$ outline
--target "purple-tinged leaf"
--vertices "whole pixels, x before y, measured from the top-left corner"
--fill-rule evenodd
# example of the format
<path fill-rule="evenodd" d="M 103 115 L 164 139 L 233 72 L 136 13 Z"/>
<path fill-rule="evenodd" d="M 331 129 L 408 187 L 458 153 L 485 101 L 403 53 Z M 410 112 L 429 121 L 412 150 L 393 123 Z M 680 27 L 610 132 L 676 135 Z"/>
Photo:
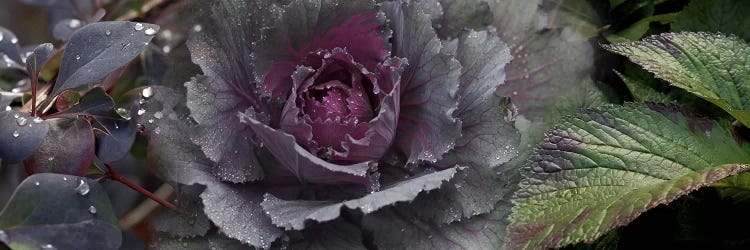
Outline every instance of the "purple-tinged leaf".
<path fill-rule="evenodd" d="M 87 115 L 113 119 L 124 119 L 114 111 L 114 107 L 115 105 L 113 100 L 101 87 L 97 87 L 84 94 L 78 101 L 78 103 L 68 108 L 49 116 L 50 117 L 60 118 L 61 117 L 74 118 L 80 115 Z"/>
<path fill-rule="evenodd" d="M 11 111 L 2 111 L 0 114 L 0 158 L 3 162 L 14 163 L 20 162 L 36 151 L 40 146 L 47 136 L 50 126 L 47 122 L 40 122 L 40 118 L 32 117 L 26 113 Z"/>
<path fill-rule="evenodd" d="M 294 250 L 317 250 L 336 249 L 363 250 L 367 249 L 363 243 L 363 233 L 360 227 L 345 220 L 340 219 L 322 224 L 311 225 L 308 229 L 302 231 L 299 239 L 292 238 L 289 241 L 287 249 Z M 285 241 L 280 244 L 285 244 Z"/>
<path fill-rule="evenodd" d="M 49 132 L 41 145 L 31 156 L 24 160 L 24 166 L 28 174 L 39 173 L 56 173 L 83 176 L 86 172 L 93 161 L 95 154 L 95 140 L 91 125 L 87 120 L 83 119 L 70 120 L 68 119 L 49 119 L 42 123 L 49 123 Z"/>
<path fill-rule="evenodd" d="M 127 64 L 145 49 L 159 28 L 157 25 L 131 22 L 103 22 L 86 25 L 73 34 L 66 46 L 56 84 L 51 93 L 52 97 L 67 89 L 75 88 L 104 78 L 109 74 Z"/>
<path fill-rule="evenodd" d="M 4 243 L 13 248 L 26 249 L 119 249 L 122 240 L 118 222 L 107 194 L 97 182 L 86 178 L 54 174 L 37 174 L 29 177 L 19 185 L 13 195 L 0 214 L 0 236 L 0 243 Z M 44 248 L 46 244 L 53 248 Z"/>
<path fill-rule="evenodd" d="M 293 136 L 286 133 L 280 130 L 274 129 L 247 115 L 243 115 L 243 120 L 247 121 L 247 126 L 253 130 L 259 141 L 264 142 L 264 146 L 280 163 L 284 167 L 291 173 L 298 177 L 300 181 L 307 182 L 325 184 L 358 183 L 368 187 L 372 185 L 377 185 L 376 175 L 370 175 L 376 164 L 372 162 L 363 162 L 350 165 L 339 165 L 325 161 L 313 154 L 298 144 Z"/>
<path fill-rule="evenodd" d="M 290 77 L 295 70 L 297 65 L 302 65 L 307 55 L 318 50 L 331 50 L 335 48 L 343 48 L 351 54 L 356 61 L 368 69 L 375 69 L 377 64 L 382 62 L 388 54 L 387 35 L 383 33 L 383 19 L 379 17 L 372 0 L 350 1 L 335 0 L 331 1 L 305 1 L 297 0 L 284 7 L 282 17 L 274 27 L 264 30 L 265 38 L 258 43 L 255 56 L 255 76 L 273 96 L 286 99 L 292 87 L 292 82 Z"/>
<path fill-rule="evenodd" d="M 238 115 L 244 113 L 248 107 L 231 87 L 220 79 L 207 76 L 197 76 L 187 83 L 187 106 L 191 111 L 191 116 L 199 125 L 192 134 L 191 139 L 201 147 L 206 156 L 214 162 L 212 170 L 217 177 L 231 182 L 239 183 L 263 179 L 263 171 L 255 153 L 256 142 L 252 130 L 245 124 L 241 123 Z"/>
<path fill-rule="evenodd" d="M 435 162 L 442 158 L 443 154 L 453 148 L 455 141 L 460 135 L 460 121 L 451 115 L 457 107 L 458 103 L 457 89 L 461 70 L 461 66 L 457 60 L 451 56 L 441 52 L 443 47 L 434 30 L 429 16 L 422 12 L 418 5 L 401 1 L 381 3 L 382 9 L 389 20 L 389 26 L 393 31 L 393 42 L 392 55 L 408 59 L 408 65 L 402 74 L 401 83 L 401 110 L 399 115 L 398 130 L 395 143 L 408 159 L 408 163 L 414 163 L 420 160 Z"/>
<path fill-rule="evenodd" d="M 171 236 L 176 237 L 189 237 L 202 236 L 206 235 L 211 227 L 211 223 L 203 211 L 204 206 L 199 195 L 203 192 L 204 187 L 198 185 L 188 186 L 178 184 L 177 200 L 179 200 L 179 208 L 184 213 L 178 213 L 171 210 L 167 210 L 155 216 L 153 220 L 154 229 L 158 231 L 167 233 Z"/>
<path fill-rule="evenodd" d="M 96 121 L 102 126 L 107 129 L 108 134 L 96 134 L 96 156 L 104 162 L 110 163 L 117 161 L 126 156 L 130 151 L 136 137 L 137 123 L 135 120 L 121 120 L 102 118 L 96 118 Z M 133 111 L 130 116 L 135 115 Z"/>
<path fill-rule="evenodd" d="M 26 70 L 23 66 L 23 61 L 20 54 L 20 48 L 18 44 L 18 38 L 10 31 L 0 26 L 0 69 L 7 68 L 13 68 L 21 70 Z"/>
<path fill-rule="evenodd" d="M 511 203 L 501 201 L 491 213 L 475 216 L 469 219 L 448 224 L 437 224 L 433 222 L 423 220 L 413 214 L 420 212 L 403 209 L 398 206 L 394 208 L 387 208 L 370 215 L 364 217 L 363 222 L 365 230 L 373 233 L 373 242 L 380 249 L 414 249 L 418 250 L 443 249 L 500 249 L 507 224 L 505 217 L 510 213 Z"/>
<path fill-rule="evenodd" d="M 365 215 L 376 211 L 384 207 L 400 202 L 412 201 L 421 193 L 440 188 L 443 184 L 451 179 L 459 169 L 459 167 L 454 167 L 437 172 L 427 174 L 398 182 L 379 191 L 371 193 L 360 198 L 344 201 L 283 200 L 276 197 L 271 194 L 265 194 L 261 204 L 266 213 L 270 216 L 274 224 L 289 230 L 300 230 L 305 228 L 305 222 L 309 220 L 319 222 L 324 222 L 334 220 L 340 216 L 342 208 L 346 208 L 360 211 Z"/>
<path fill-rule="evenodd" d="M 201 195 L 204 206 L 203 211 L 208 217 L 222 232 L 228 236 L 253 246 L 266 248 L 282 234 L 281 230 L 273 225 L 269 217 L 265 215 L 260 204 L 263 192 L 259 188 L 248 185 L 233 185 L 225 183 L 216 178 L 213 173 L 213 167 L 214 163 L 205 157 L 200 147 L 192 143 L 188 135 L 194 131 L 195 126 L 185 120 L 169 115 L 157 122 L 161 132 L 150 134 L 148 157 L 150 165 L 159 176 L 166 180 L 186 185 L 200 184 L 207 187 Z M 176 107 L 163 107 L 168 110 Z"/>
<path fill-rule="evenodd" d="M 51 56 L 53 56 L 54 47 L 51 43 L 46 43 L 38 46 L 29 54 L 27 55 L 26 60 L 26 66 L 27 72 L 32 79 L 36 79 L 38 77 L 39 73 L 44 65 Z"/>
<path fill-rule="evenodd" d="M 69 19 L 64 19 L 56 23 L 52 29 L 52 33 L 55 39 L 63 41 L 67 41 L 74 33 L 76 31 L 80 29 L 88 23 L 84 23 L 86 22 L 76 18 Z"/>

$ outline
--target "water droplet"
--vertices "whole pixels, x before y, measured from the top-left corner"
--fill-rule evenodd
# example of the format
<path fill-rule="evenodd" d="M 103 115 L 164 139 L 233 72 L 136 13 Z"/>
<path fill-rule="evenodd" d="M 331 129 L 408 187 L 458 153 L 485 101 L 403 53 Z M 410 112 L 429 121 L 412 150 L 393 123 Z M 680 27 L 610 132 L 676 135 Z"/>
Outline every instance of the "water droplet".
<path fill-rule="evenodd" d="M 76 192 L 81 195 L 86 195 L 88 194 L 90 190 L 89 186 L 84 180 L 80 180 L 79 184 L 75 189 Z"/>
<path fill-rule="evenodd" d="M 153 89 L 151 87 L 147 87 L 142 90 L 142 96 L 145 98 L 149 98 L 153 96 Z"/>
<path fill-rule="evenodd" d="M 160 134 L 161 132 L 161 131 L 160 127 L 156 127 L 154 130 L 155 135 L 156 134 Z"/>
<path fill-rule="evenodd" d="M 28 124 L 28 119 L 25 117 L 18 117 L 16 120 L 17 124 L 20 126 L 26 126 L 24 125 Z"/>
<path fill-rule="evenodd" d="M 7 233 L 4 232 L 6 231 L 0 230 L 0 242 L 4 242 L 6 243 L 9 241 L 9 237 L 8 237 Z"/>
<path fill-rule="evenodd" d="M 156 30 L 152 28 L 149 28 L 145 30 L 145 34 L 150 36 L 156 34 Z"/>
<path fill-rule="evenodd" d="M 15 113 L 13 117 L 17 119 L 21 116 L 20 115 L 16 113 L 16 115 Z"/>
<path fill-rule="evenodd" d="M 38 186 L 40 185 L 40 182 L 36 181 L 38 182 L 35 182 L 35 185 Z"/>
<path fill-rule="evenodd" d="M 53 161 L 54 160 L 54 156 L 52 156 L 48 158 L 48 161 Z"/>
<path fill-rule="evenodd" d="M 63 177 L 63 180 L 66 181 L 68 180 L 67 177 Z"/>
<path fill-rule="evenodd" d="M 18 41 L 18 39 L 14 37 L 10 39 L 12 40 L 10 41 L 12 44 L 16 44 Z"/>
<path fill-rule="evenodd" d="M 137 112 L 138 115 L 142 115 L 147 111 L 144 109 L 139 109 Z"/>
<path fill-rule="evenodd" d="M 75 59 L 78 60 L 82 59 L 81 58 L 81 56 L 80 55 L 76 55 Z"/>
<path fill-rule="evenodd" d="M 154 113 L 154 117 L 158 119 L 164 118 L 163 117 L 163 113 L 159 111 L 158 111 Z"/>
<path fill-rule="evenodd" d="M 90 206 L 88 209 L 88 211 L 92 214 L 96 214 L 97 212 L 96 208 L 94 206 Z"/>
<path fill-rule="evenodd" d="M 171 52 L 171 47 L 168 45 L 167 45 L 162 48 L 164 49 L 162 49 L 165 54 L 167 54 Z"/>
<path fill-rule="evenodd" d="M 123 119 L 129 120 L 131 119 L 130 115 L 127 109 L 123 108 L 117 108 L 116 111 L 120 117 L 125 118 Z"/>
<path fill-rule="evenodd" d="M 77 19 L 71 19 L 68 24 L 68 27 L 72 29 L 73 29 L 77 28 L 81 26 L 81 21 Z"/>
<path fill-rule="evenodd" d="M 201 32 L 203 29 L 202 25 L 198 24 L 197 24 L 193 26 L 193 31 L 197 32 Z"/>
<path fill-rule="evenodd" d="M 105 33 L 106 36 L 110 36 L 112 34 L 111 30 L 106 30 Z"/>
<path fill-rule="evenodd" d="M 148 119 L 148 123 L 151 124 L 153 124 L 154 120 L 152 119 Z"/>
<path fill-rule="evenodd" d="M 141 23 L 136 23 L 134 27 L 135 30 L 138 31 L 142 30 L 144 29 L 144 25 Z"/>
<path fill-rule="evenodd" d="M 41 248 L 43 250 L 56 250 L 58 249 L 51 244 L 44 244 L 46 245 L 42 245 Z"/>
<path fill-rule="evenodd" d="M 33 123 L 39 124 L 43 122 L 44 120 L 40 117 L 34 117 L 33 121 L 32 119 Z"/>
<path fill-rule="evenodd" d="M 13 109 L 9 106 L 6 106 L 5 110 L 7 111 L 11 111 Z"/>
<path fill-rule="evenodd" d="M 18 131 L 14 131 L 12 135 L 13 135 L 14 138 L 20 137 L 18 136 L 20 135 Z"/>

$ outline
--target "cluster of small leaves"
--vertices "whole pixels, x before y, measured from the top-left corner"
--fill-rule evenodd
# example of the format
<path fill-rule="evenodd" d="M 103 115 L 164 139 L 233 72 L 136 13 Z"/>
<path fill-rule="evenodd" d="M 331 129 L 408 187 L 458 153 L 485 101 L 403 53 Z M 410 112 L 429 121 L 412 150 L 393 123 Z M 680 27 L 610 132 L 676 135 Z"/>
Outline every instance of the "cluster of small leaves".
<path fill-rule="evenodd" d="M 108 194 L 92 177 L 102 177 L 104 165 L 127 158 L 138 132 L 144 132 L 141 124 L 146 122 L 144 108 L 153 95 L 151 87 L 133 89 L 133 84 L 121 85 L 123 75 L 132 61 L 148 48 L 159 30 L 159 26 L 143 22 L 109 21 L 116 13 L 106 16 L 105 7 L 101 1 L 38 1 L 28 0 L 23 3 L 44 7 L 48 13 L 51 32 L 59 42 L 22 46 L 18 38 L 11 30 L 0 27 L 0 76 L 18 83 L 11 89 L 0 89 L 0 159 L 3 176 L 13 175 L 13 168 L 23 167 L 28 176 L 18 186 L 0 213 L 0 245 L 16 249 L 119 249 L 123 241 L 119 223 Z"/>

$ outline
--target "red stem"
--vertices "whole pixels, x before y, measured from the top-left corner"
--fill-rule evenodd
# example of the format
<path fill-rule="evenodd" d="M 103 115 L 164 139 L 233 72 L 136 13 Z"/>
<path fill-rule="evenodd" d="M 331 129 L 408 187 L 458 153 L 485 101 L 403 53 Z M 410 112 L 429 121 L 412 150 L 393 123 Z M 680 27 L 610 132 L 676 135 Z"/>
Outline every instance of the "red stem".
<path fill-rule="evenodd" d="M 105 175 L 102 180 L 111 179 L 119 182 L 144 195 L 163 206 L 173 210 L 178 213 L 183 213 L 176 206 L 165 200 L 159 197 L 147 190 L 135 183 L 134 183 L 118 173 L 114 169 L 110 164 L 105 164 L 108 169 L 108 171 Z"/>

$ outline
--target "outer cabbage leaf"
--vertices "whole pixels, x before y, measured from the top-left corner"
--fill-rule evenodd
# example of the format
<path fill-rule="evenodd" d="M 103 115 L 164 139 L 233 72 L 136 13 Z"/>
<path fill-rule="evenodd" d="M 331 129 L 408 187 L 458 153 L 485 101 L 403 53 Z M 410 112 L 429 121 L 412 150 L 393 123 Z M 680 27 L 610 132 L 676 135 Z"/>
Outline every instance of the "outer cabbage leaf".
<path fill-rule="evenodd" d="M 605 101 L 601 92 L 595 85 L 591 77 L 593 72 L 593 48 L 588 39 L 592 33 L 582 23 L 586 20 L 579 20 L 564 8 L 559 8 L 559 1 L 539 0 L 494 0 L 488 1 L 494 13 L 494 25 L 498 30 L 497 34 L 509 45 L 513 59 L 506 68 L 506 84 L 498 89 L 498 95 L 510 97 L 513 104 L 517 106 L 519 114 L 516 124 L 522 134 L 521 151 L 524 155 L 531 146 L 542 138 L 545 131 L 564 115 L 574 113 L 582 108 L 595 106 Z M 570 23 L 580 23 L 575 25 Z"/>
<path fill-rule="evenodd" d="M 236 115 L 253 106 L 260 112 L 268 113 L 254 83 L 252 52 L 252 44 L 260 39 L 260 29 L 269 25 L 274 20 L 268 8 L 277 8 L 268 1 L 231 1 L 214 1 L 204 10 L 195 10 L 201 14 L 200 22 L 193 27 L 194 32 L 188 42 L 193 62 L 200 66 L 205 76 L 198 76 L 186 85 L 188 89 L 188 105 L 192 116 L 199 125 L 192 137 L 194 142 L 200 146 L 207 157 L 215 162 L 213 172 L 221 179 L 237 183 L 258 180 L 263 177 L 263 172 L 254 153 L 253 135 L 248 127 L 240 122 Z"/>
<path fill-rule="evenodd" d="M 270 218 L 266 216 L 260 204 L 264 190 L 252 185 L 234 185 L 223 182 L 215 177 L 212 170 L 214 163 L 205 156 L 200 147 L 192 143 L 190 138 L 186 136 L 196 129 L 195 122 L 185 116 L 185 107 L 180 106 L 178 101 L 180 98 L 178 94 L 166 88 L 155 88 L 150 102 L 155 106 L 158 99 L 164 100 L 160 106 L 162 106 L 163 118 L 154 121 L 147 130 L 152 132 L 159 127 L 160 133 L 151 133 L 149 144 L 148 159 L 151 166 L 159 177 L 165 180 L 186 185 L 193 185 L 198 184 L 206 187 L 200 197 L 204 206 L 203 211 L 221 232 L 232 238 L 253 246 L 266 248 L 281 235 L 281 230 L 273 225 Z"/>
<path fill-rule="evenodd" d="M 736 143 L 729 132 L 715 124 L 709 123 L 679 112 L 673 107 L 656 105 L 649 107 L 641 105 L 626 105 L 584 110 L 581 114 L 565 118 L 556 128 L 548 132 L 523 170 L 523 178 L 513 200 L 515 205 L 511 215 L 505 246 L 512 249 L 560 247 L 581 241 L 590 242 L 612 229 L 629 223 L 642 213 L 661 204 L 666 204 L 694 190 L 749 169 L 748 165 L 737 164 L 750 162 L 750 150 Z"/>
<path fill-rule="evenodd" d="M 507 224 L 504 219 L 510 211 L 511 204 L 503 201 L 490 213 L 477 216 L 469 219 L 448 224 L 438 224 L 420 219 L 411 209 L 388 208 L 377 212 L 364 218 L 363 223 L 366 229 L 374 231 L 373 240 L 379 249 L 498 249 L 502 242 Z"/>
<path fill-rule="evenodd" d="M 460 135 L 460 121 L 452 115 L 458 104 L 457 90 L 461 69 L 459 62 L 452 56 L 443 52 L 443 45 L 432 26 L 430 16 L 422 11 L 421 5 L 405 1 L 383 2 L 380 7 L 389 20 L 389 28 L 393 30 L 392 55 L 408 59 L 408 65 L 402 74 L 401 81 L 401 106 L 396 137 L 394 143 L 405 155 L 408 163 L 414 163 L 421 160 L 436 162 L 455 145 L 455 141 Z"/>
<path fill-rule="evenodd" d="M 343 207 L 360 210 L 363 214 L 368 214 L 395 203 L 414 200 L 421 192 L 437 189 L 445 182 L 449 180 L 456 174 L 458 167 L 455 167 L 433 173 L 427 174 L 409 179 L 400 181 L 379 191 L 371 193 L 360 198 L 344 201 L 328 201 L 294 200 L 288 201 L 280 199 L 270 194 L 266 194 L 261 204 L 266 212 L 271 218 L 275 225 L 291 230 L 300 230 L 304 228 L 307 220 L 322 222 L 333 220 L 339 217 Z"/>
<path fill-rule="evenodd" d="M 649 37 L 637 42 L 613 44 L 604 46 L 607 50 L 626 56 L 632 61 L 640 65 L 660 78 L 666 80 L 676 87 L 681 88 L 719 106 L 745 125 L 750 127 L 750 66 L 747 62 L 747 55 L 750 55 L 750 45 L 736 37 L 701 32 L 695 33 L 682 32 L 684 33 L 666 33 Z"/>
<path fill-rule="evenodd" d="M 171 236 L 176 237 L 189 237 L 202 236 L 206 235 L 211 227 L 211 223 L 203 211 L 204 206 L 199 196 L 205 188 L 199 185 L 188 186 L 177 184 L 177 200 L 179 200 L 179 208 L 184 213 L 178 213 L 172 210 L 165 211 L 158 215 L 153 219 L 154 229 L 158 231 L 167 233 Z"/>

